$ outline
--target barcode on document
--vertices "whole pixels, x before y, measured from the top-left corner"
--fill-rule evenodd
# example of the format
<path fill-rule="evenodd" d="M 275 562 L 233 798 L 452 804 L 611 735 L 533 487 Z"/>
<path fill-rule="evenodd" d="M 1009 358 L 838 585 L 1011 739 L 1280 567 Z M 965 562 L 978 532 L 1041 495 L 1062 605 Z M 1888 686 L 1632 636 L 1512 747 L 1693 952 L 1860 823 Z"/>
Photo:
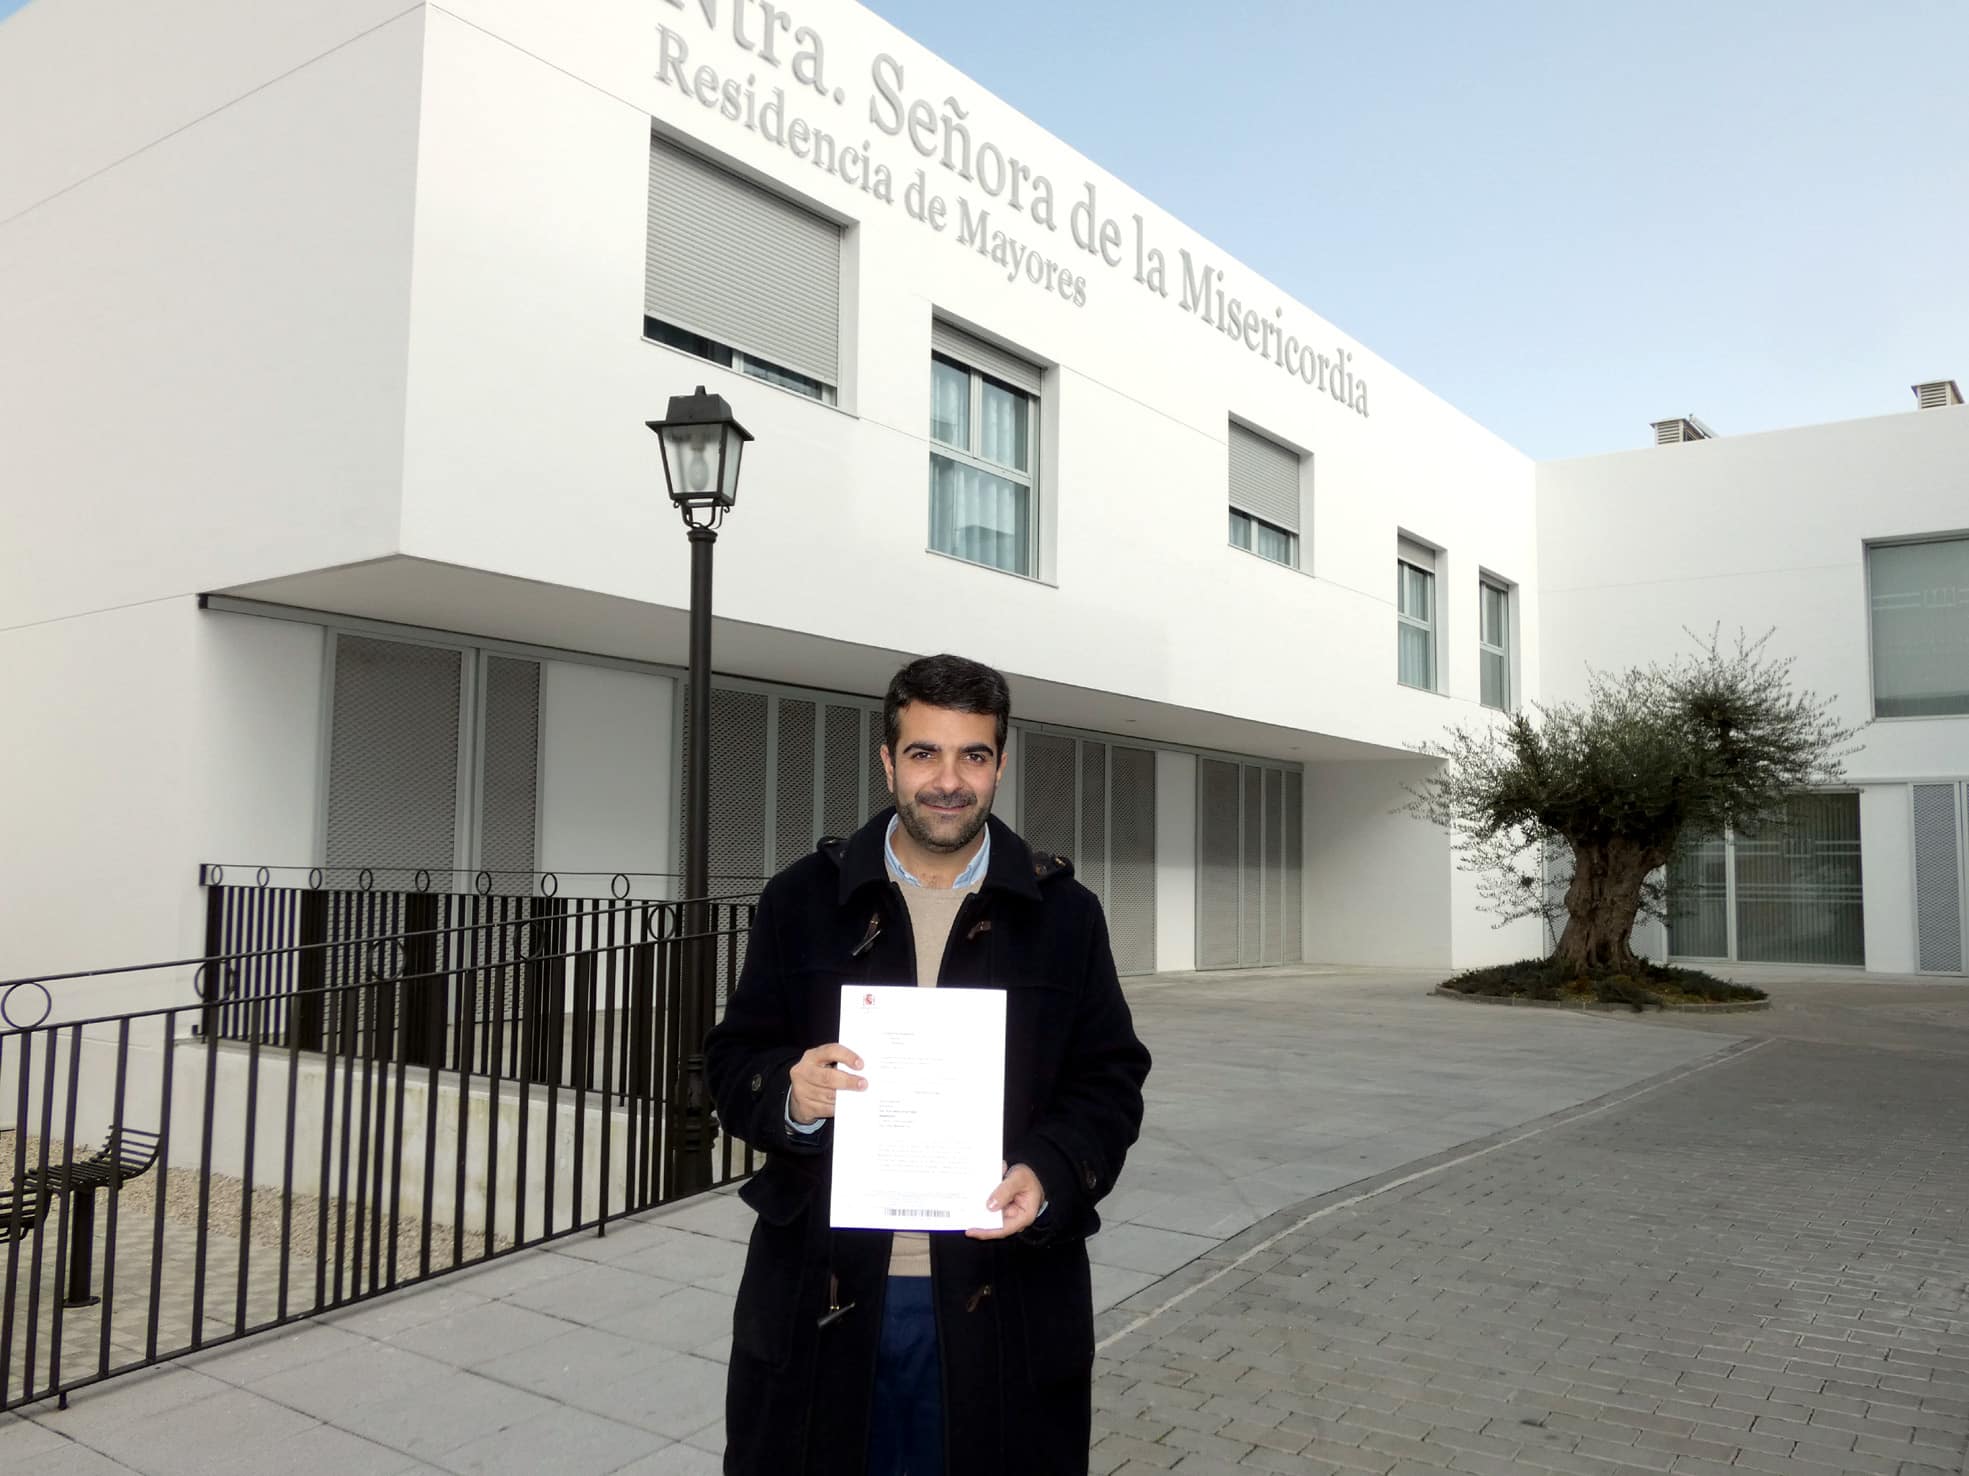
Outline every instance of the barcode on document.
<path fill-rule="evenodd" d="M 937 1209 L 885 1208 L 884 1213 L 891 1218 L 922 1218 L 947 1219 L 952 1217 L 951 1211 Z"/>

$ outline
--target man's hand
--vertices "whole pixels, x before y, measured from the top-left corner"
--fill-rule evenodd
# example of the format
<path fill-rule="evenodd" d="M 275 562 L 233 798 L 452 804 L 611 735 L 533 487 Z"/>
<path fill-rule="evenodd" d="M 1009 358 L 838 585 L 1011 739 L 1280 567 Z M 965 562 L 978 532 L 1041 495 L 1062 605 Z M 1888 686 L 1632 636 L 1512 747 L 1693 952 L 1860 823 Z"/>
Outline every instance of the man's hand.
<path fill-rule="evenodd" d="M 1025 1164 L 1014 1164 L 1006 1171 L 1004 1178 L 987 1199 L 986 1210 L 1003 1210 L 1004 1219 L 1001 1229 L 970 1229 L 965 1232 L 968 1238 L 987 1240 L 1005 1238 L 1019 1233 L 1032 1224 L 1046 1200 L 1042 1186 L 1033 1171 Z"/>
<path fill-rule="evenodd" d="M 866 1079 L 836 1068 L 841 1064 L 859 1070 L 863 1068 L 862 1059 L 840 1043 L 831 1043 L 808 1050 L 791 1068 L 791 1116 L 796 1123 L 806 1124 L 835 1116 L 836 1093 L 843 1090 L 856 1091 L 866 1090 Z"/>

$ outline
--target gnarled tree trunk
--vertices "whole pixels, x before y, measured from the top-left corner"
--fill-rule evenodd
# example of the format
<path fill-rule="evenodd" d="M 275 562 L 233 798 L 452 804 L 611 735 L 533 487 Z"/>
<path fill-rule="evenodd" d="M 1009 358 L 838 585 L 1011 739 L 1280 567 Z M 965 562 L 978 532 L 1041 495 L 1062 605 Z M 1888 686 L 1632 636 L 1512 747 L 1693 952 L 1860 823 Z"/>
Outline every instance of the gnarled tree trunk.
<path fill-rule="evenodd" d="M 1566 894 L 1567 922 L 1553 956 L 1582 969 L 1624 969 L 1641 964 L 1629 945 L 1646 877 L 1659 863 L 1652 851 L 1635 842 L 1616 840 L 1592 845 L 1573 845 L 1575 870 Z"/>

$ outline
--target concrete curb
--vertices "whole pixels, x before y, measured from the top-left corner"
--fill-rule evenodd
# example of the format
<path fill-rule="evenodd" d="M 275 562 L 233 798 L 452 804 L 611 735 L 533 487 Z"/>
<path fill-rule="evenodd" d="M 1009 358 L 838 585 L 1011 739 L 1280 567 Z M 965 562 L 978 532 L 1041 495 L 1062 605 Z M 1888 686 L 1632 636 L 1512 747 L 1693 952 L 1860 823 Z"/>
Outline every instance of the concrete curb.
<path fill-rule="evenodd" d="M 1439 984 L 1430 993 L 1472 1004 L 1627 1014 L 1635 1013 L 1634 1006 L 1622 1003 L 1547 1001 L 1514 996 L 1473 995 L 1450 989 L 1446 984 Z M 1756 1012 L 1769 1009 L 1772 1001 L 1767 998 L 1759 1001 L 1730 1001 L 1696 1004 L 1662 1002 L 1642 1007 L 1642 1013 L 1649 1010 L 1677 1013 L 1706 1014 L 1726 1014 Z"/>

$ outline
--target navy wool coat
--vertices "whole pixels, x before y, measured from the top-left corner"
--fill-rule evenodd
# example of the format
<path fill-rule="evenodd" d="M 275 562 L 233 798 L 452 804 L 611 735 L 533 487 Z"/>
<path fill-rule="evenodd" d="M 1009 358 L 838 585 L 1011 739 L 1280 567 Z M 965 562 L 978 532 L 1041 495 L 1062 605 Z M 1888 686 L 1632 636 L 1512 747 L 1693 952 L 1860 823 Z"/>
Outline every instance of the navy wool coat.
<path fill-rule="evenodd" d="M 992 818 L 990 863 L 980 890 L 962 905 L 944 955 L 938 986 L 1002 988 L 1008 993 L 1004 1158 L 1033 1168 L 1049 1203 L 1039 1223 L 1001 1242 L 933 1234 L 931 1256 L 942 1367 L 948 1476 L 1046 1476 L 1087 1471 L 1094 1336 L 1086 1239 L 1100 1227 L 1095 1205 L 1113 1186 L 1140 1128 L 1148 1059 L 1117 980 L 1101 906 L 1062 857 L 1034 853 L 1012 830 Z M 916 984 L 915 951 L 907 909 L 883 862 L 888 809 L 846 841 L 830 840 L 771 880 L 763 892 L 740 980 L 706 1047 L 709 1081 L 724 1129 L 764 1152 L 764 1166 L 740 1191 L 757 1215 L 734 1314 L 724 1470 L 731 1476 L 863 1476 L 891 1233 L 828 1227 L 832 1124 L 810 1137 L 790 1132 L 785 1117 L 791 1067 L 808 1048 L 838 1040 L 841 984 Z"/>

